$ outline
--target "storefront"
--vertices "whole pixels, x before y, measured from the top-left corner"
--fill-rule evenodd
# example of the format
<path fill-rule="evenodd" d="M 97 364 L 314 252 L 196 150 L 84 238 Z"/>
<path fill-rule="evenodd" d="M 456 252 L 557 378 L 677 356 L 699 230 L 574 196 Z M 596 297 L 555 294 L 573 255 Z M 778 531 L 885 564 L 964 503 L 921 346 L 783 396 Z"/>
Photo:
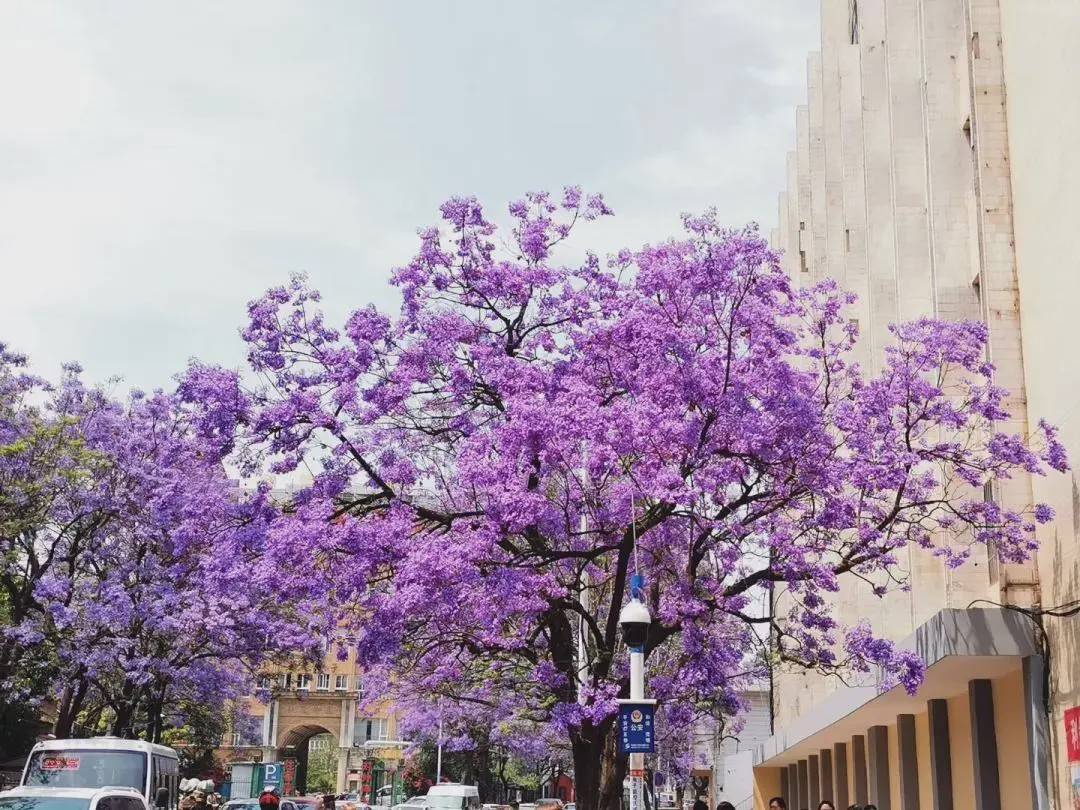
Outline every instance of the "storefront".
<path fill-rule="evenodd" d="M 1034 628 L 1025 616 L 1003 609 L 942 610 L 902 644 L 920 655 L 926 665 L 926 680 L 917 695 L 911 697 L 899 686 L 882 693 L 876 685 L 843 687 L 764 742 L 755 750 L 754 785 L 756 810 L 765 810 L 771 796 L 784 796 L 789 810 L 813 810 L 826 798 L 838 809 L 871 803 L 883 810 L 1048 810 L 1047 775 L 1048 736 L 1044 695 L 1044 665 L 1034 640 Z"/>

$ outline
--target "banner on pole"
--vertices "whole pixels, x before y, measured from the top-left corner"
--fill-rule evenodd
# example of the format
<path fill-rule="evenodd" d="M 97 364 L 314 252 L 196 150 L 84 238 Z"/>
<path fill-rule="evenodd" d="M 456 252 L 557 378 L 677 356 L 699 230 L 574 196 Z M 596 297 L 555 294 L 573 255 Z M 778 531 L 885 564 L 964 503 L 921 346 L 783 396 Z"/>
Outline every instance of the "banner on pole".
<path fill-rule="evenodd" d="M 655 701 L 620 701 L 619 711 L 620 749 L 622 753 L 655 753 L 654 715 L 655 707 Z"/>

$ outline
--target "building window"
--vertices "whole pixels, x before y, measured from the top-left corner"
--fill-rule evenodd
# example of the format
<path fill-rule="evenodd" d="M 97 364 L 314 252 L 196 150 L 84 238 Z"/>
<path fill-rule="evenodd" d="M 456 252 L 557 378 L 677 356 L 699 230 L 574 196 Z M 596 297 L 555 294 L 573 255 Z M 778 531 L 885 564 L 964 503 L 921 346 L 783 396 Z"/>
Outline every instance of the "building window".
<path fill-rule="evenodd" d="M 292 688 L 292 673 L 284 673 L 280 675 L 280 684 L 283 689 L 288 690 Z"/>
<path fill-rule="evenodd" d="M 362 678 L 360 675 L 357 675 L 355 681 L 357 696 L 362 699 L 364 695 L 364 686 Z"/>
<path fill-rule="evenodd" d="M 851 44 L 859 44 L 858 0 L 851 0 L 849 15 L 849 38 Z"/>
<path fill-rule="evenodd" d="M 361 746 L 368 741 L 384 741 L 389 739 L 389 722 L 388 718 L 372 717 L 358 717 L 355 725 L 353 746 Z"/>
<path fill-rule="evenodd" d="M 311 685 L 311 674 L 302 673 L 297 675 L 296 682 L 296 688 L 300 690 L 309 690 Z"/>
<path fill-rule="evenodd" d="M 347 691 L 348 687 L 348 675 L 337 675 L 335 678 L 335 690 L 340 691 Z"/>
<path fill-rule="evenodd" d="M 330 675 L 327 673 L 319 673 L 317 680 L 317 689 L 320 691 L 328 691 L 330 684 Z"/>
<path fill-rule="evenodd" d="M 271 676 L 265 676 L 259 676 L 258 683 L 258 687 L 261 689 L 267 690 L 271 689 L 273 684 Z"/>

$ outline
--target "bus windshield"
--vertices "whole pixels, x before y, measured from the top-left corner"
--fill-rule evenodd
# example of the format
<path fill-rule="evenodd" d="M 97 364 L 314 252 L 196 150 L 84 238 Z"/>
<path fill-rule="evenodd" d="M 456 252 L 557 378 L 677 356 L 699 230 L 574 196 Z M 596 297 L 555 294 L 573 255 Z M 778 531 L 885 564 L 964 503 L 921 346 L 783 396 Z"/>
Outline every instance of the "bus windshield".
<path fill-rule="evenodd" d="M 142 794 L 146 790 L 147 754 L 136 751 L 91 750 L 65 749 L 34 752 L 31 756 L 24 784 L 28 786 L 42 786 L 72 788 L 97 788 L 109 786 L 125 786 L 134 788 Z"/>

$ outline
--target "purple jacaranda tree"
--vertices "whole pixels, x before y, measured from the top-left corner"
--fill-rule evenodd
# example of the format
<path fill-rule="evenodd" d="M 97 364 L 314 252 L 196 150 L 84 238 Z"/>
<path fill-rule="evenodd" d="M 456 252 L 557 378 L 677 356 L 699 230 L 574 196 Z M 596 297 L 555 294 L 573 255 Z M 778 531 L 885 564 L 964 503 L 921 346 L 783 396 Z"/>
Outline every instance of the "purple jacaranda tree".
<path fill-rule="evenodd" d="M 25 373 L 25 359 L 5 350 L 0 358 L 0 541 L 5 565 L 0 577 L 5 599 L 0 662 L 5 685 L 23 699 L 40 698 L 52 691 L 57 699 L 56 733 L 66 737 L 88 705 L 106 709 L 113 733 L 160 738 L 169 714 L 178 705 L 218 705 L 248 690 L 253 670 L 274 655 L 317 652 L 319 611 L 304 609 L 276 586 L 277 576 L 266 554 L 268 529 L 279 514 L 265 487 L 246 492 L 228 477 L 221 461 L 231 447 L 209 432 L 203 406 L 187 404 L 183 395 L 135 393 L 124 402 L 82 383 L 77 367 L 69 366 L 56 386 Z"/>
<path fill-rule="evenodd" d="M 348 604 L 359 626 L 361 662 L 384 672 L 388 692 L 494 713 L 496 723 L 544 723 L 560 731 L 571 748 L 581 810 L 618 807 L 623 772 L 612 733 L 617 698 L 627 695 L 627 673 L 617 620 L 633 571 L 643 572 L 654 623 L 649 637 L 650 685 L 676 728 L 681 712 L 734 708 L 744 680 L 760 677 L 763 662 L 749 653 L 768 637 L 771 660 L 830 672 L 882 665 L 913 690 L 922 676 L 919 662 L 861 627 L 841 627 L 828 599 L 846 573 L 871 581 L 882 591 L 905 584 L 900 552 L 913 543 L 959 566 L 976 546 L 992 545 L 1004 560 L 1025 560 L 1035 547 L 1033 523 L 1050 517 L 1048 507 L 1016 512 L 983 500 L 983 484 L 1015 473 L 1065 467 L 1064 453 L 1047 425 L 1033 441 L 998 431 L 1006 399 L 985 359 L 986 330 L 981 324 L 921 321 L 896 326 L 880 372 L 868 377 L 852 359 L 858 334 L 843 311 L 851 298 L 831 283 L 796 289 L 756 229 L 724 230 L 712 215 L 684 218 L 685 236 L 602 260 L 591 254 L 569 266 L 555 259 L 575 224 L 610 214 L 602 199 L 570 187 L 560 199 L 539 192 L 509 206 L 510 228 L 499 231 L 474 199 L 452 199 L 442 207 L 444 226 L 420 231 L 420 253 L 392 276 L 403 302 L 397 317 L 360 307 L 338 328 L 325 322 L 316 293 L 300 277 L 251 303 L 245 335 L 250 366 L 263 385 L 240 397 L 236 375 L 195 364 L 186 382 L 214 435 L 229 436 L 231 421 L 242 433 L 245 459 L 264 452 L 279 474 L 307 464 L 319 472 L 292 512 L 276 524 L 277 546 L 316 561 L 329 598 Z M 313 577 L 301 566 L 297 587 Z"/>

